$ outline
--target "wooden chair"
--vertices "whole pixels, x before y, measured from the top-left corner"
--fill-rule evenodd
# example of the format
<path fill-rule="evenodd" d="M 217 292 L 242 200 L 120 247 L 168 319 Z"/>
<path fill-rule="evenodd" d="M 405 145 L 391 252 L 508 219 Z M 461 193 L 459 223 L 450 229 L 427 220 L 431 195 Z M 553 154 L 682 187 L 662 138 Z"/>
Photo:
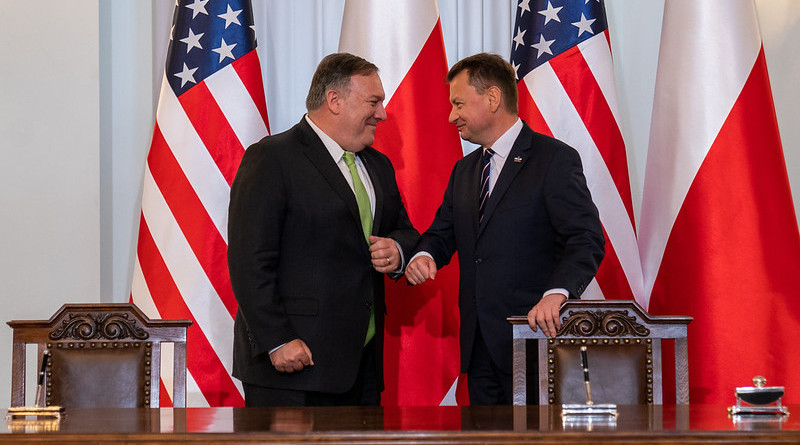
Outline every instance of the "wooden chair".
<path fill-rule="evenodd" d="M 674 339 L 676 403 L 689 404 L 687 326 L 693 318 L 684 316 L 649 316 L 634 300 L 568 300 L 561 308 L 562 326 L 555 338 L 546 338 L 539 328 L 535 333 L 528 325 L 526 316 L 516 316 L 507 318 L 513 326 L 513 396 L 515 405 L 527 405 L 527 367 L 536 367 L 536 361 L 527 356 L 528 340 L 535 341 L 530 350 L 538 350 L 538 401 L 539 405 L 586 402 L 580 351 L 580 346 L 586 346 L 593 399 L 594 403 L 639 404 L 662 404 L 662 339 Z"/>
<path fill-rule="evenodd" d="M 193 323 L 188 320 L 151 320 L 132 303 L 89 303 L 85 304 L 65 304 L 48 320 L 29 321 L 17 320 L 7 323 L 13 330 L 11 407 L 25 406 L 26 344 L 38 344 L 38 371 L 46 349 L 50 353 L 46 366 L 44 393 L 47 406 L 55 405 L 67 407 L 160 407 L 161 344 L 174 343 L 173 402 L 174 407 L 186 407 L 186 346 L 187 328 Z"/>

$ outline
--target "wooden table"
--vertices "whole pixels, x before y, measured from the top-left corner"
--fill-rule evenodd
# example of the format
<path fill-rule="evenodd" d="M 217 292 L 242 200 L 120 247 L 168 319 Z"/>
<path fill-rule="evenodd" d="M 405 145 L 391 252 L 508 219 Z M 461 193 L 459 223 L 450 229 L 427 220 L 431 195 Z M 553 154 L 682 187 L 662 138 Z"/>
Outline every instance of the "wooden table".
<path fill-rule="evenodd" d="M 766 417 L 735 421 L 729 417 L 724 405 L 656 405 L 652 406 L 620 406 L 617 419 L 563 419 L 557 407 L 522 406 L 482 407 L 400 407 L 368 408 L 364 407 L 256 408 L 67 409 L 60 421 L 34 420 L 29 419 L 8 421 L 0 428 L 0 443 L 125 443 L 140 444 L 171 443 L 236 444 L 310 442 L 341 443 L 495 443 L 586 444 L 598 445 L 616 443 L 642 444 L 731 443 L 800 443 L 800 405 L 787 407 L 796 414 L 781 418 Z M 5 419 L 6 410 L 0 410 Z"/>

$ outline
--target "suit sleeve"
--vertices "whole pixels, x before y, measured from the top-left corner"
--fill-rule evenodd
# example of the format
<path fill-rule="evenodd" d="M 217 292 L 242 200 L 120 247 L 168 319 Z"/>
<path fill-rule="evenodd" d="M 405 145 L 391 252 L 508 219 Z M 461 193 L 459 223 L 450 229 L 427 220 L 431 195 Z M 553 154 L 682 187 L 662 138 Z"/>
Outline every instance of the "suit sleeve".
<path fill-rule="evenodd" d="M 578 298 L 594 276 L 604 255 L 604 236 L 597 209 L 592 200 L 583 172 L 579 154 L 571 147 L 559 151 L 553 158 L 551 166 L 547 171 L 545 196 L 547 209 L 562 248 L 562 253 L 551 276 L 550 288 L 566 288 L 573 298 Z"/>
<path fill-rule="evenodd" d="M 228 263 L 231 282 L 241 315 L 247 326 L 254 357 L 298 337 L 293 330 L 287 317 L 278 291 L 277 280 L 281 236 L 286 208 L 286 188 L 279 162 L 274 159 L 268 159 L 266 146 L 254 145 L 246 151 L 231 188 L 228 228 L 229 243 L 228 252 Z"/>
<path fill-rule="evenodd" d="M 394 215 L 396 210 L 396 216 L 388 230 L 385 234 L 379 234 L 379 236 L 390 238 L 397 242 L 402 250 L 406 261 L 410 258 L 410 254 L 416 246 L 420 237 L 419 233 L 414 227 L 410 220 L 397 185 L 395 171 L 389 159 L 385 157 L 382 157 L 384 163 L 383 172 L 380 178 L 386 200 L 385 205 L 397 207 L 393 211 L 387 212 Z M 392 279 L 398 279 L 402 276 L 402 272 L 389 274 Z"/>
<path fill-rule="evenodd" d="M 433 221 L 427 230 L 423 233 L 420 241 L 412 256 L 419 252 L 428 252 L 433 258 L 438 269 L 440 269 L 449 263 L 456 251 L 453 205 L 456 170 L 458 165 L 457 163 L 452 172 L 441 203 L 435 214 Z"/>

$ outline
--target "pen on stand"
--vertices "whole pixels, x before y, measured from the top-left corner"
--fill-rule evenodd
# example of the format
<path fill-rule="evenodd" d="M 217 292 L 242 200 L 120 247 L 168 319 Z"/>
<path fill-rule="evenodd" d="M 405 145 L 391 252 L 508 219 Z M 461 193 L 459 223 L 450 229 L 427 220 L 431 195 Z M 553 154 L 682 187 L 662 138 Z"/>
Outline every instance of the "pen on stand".
<path fill-rule="evenodd" d="M 44 394 L 43 390 L 44 380 L 47 364 L 49 360 L 50 354 L 49 350 L 45 349 L 43 353 L 38 379 L 36 394 L 35 399 L 35 407 L 41 407 L 45 406 L 44 400 L 40 400 Z"/>
<path fill-rule="evenodd" d="M 591 388 L 589 374 L 587 355 L 587 347 L 582 345 L 580 349 L 584 378 L 584 383 L 586 395 L 586 405 L 593 405 L 591 393 Z"/>

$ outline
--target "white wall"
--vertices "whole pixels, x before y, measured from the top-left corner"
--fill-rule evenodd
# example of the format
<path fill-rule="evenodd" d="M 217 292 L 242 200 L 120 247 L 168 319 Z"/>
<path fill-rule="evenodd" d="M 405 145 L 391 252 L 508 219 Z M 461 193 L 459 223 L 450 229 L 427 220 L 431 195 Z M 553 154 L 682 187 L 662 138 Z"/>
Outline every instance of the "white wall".
<path fill-rule="evenodd" d="M 3 320 L 48 317 L 65 301 L 127 301 L 138 226 L 143 165 L 152 135 L 155 102 L 160 84 L 174 0 L 89 0 L 21 2 L 17 0 L 0 0 L 0 126 L 0 157 L 4 166 L 0 181 L 0 301 Z M 325 54 L 336 51 L 344 0 L 253 0 L 272 132 L 285 130 L 298 121 L 304 110 L 304 99 L 315 65 Z M 663 0 L 607 0 L 625 141 L 627 145 L 634 204 L 638 214 L 645 166 Z M 768 67 L 794 197 L 800 197 L 800 122 L 794 105 L 800 102 L 800 65 L 795 36 L 800 34 L 800 0 L 757 0 Z M 449 63 L 481 50 L 508 56 L 514 9 L 519 0 L 438 0 Z M 0 367 L 0 407 L 8 404 L 10 393 L 10 362 Z M 11 330 L 0 325 L 0 357 L 10 357 Z"/>
<path fill-rule="evenodd" d="M 3 164 L 0 179 L 0 304 L 3 322 L 13 319 L 49 318 L 65 301 L 100 301 L 100 179 L 99 60 L 98 1 L 41 1 L 36 3 L 0 0 L 0 85 L 0 158 Z M 11 329 L 3 324 L 0 334 L 0 406 L 7 406 L 10 400 Z"/>

